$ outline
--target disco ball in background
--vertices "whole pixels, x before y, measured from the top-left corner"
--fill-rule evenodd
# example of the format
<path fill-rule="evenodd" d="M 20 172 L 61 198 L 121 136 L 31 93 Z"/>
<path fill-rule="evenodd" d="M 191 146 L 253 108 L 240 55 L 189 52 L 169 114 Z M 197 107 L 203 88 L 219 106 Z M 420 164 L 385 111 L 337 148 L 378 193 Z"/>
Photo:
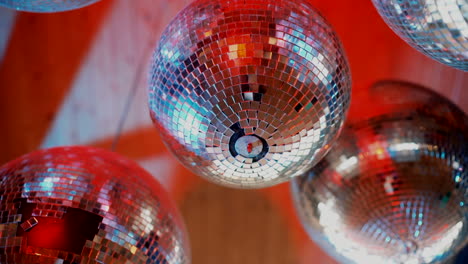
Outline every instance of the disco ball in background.
<path fill-rule="evenodd" d="M 37 12 L 45 13 L 66 11 L 84 7 L 100 0 L 0 0 L 0 5 L 8 8 L 15 9 L 20 11 Z"/>
<path fill-rule="evenodd" d="M 412 46 L 432 58 L 440 62 L 464 71 L 468 71 L 468 0 L 372 0 L 378 11 L 390 27 L 401 37 Z"/>
<path fill-rule="evenodd" d="M 255 188 L 273 185 L 303 173 L 320 159 L 341 128 L 350 100 L 350 75 L 343 49 L 335 33 L 325 19 L 314 10 L 307 0 L 292 1 L 288 0 L 233 0 L 229 1 L 209 0 L 199 0 L 192 3 L 177 15 L 164 32 L 155 53 L 152 67 L 149 94 L 149 103 L 151 115 L 166 144 L 185 165 L 196 173 L 222 185 L 243 188 Z"/>
<path fill-rule="evenodd" d="M 189 252 L 182 222 L 168 195 L 154 178 L 136 164 L 113 153 L 87 147 L 66 147 L 38 151 L 24 156 L 7 164 L 0 168 L 0 263 L 159 263 L 176 264 L 189 263 Z"/>
<path fill-rule="evenodd" d="M 325 158 L 306 174 L 292 181 L 292 190 L 299 215 L 310 236 L 344 263 L 439 263 L 448 259 L 466 244 L 468 236 L 468 190 L 468 117 L 453 104 L 433 92 L 411 84 L 400 82 L 382 82 L 371 88 L 368 101 L 355 100 L 356 105 L 366 117 L 357 122 L 347 123 L 339 139 Z"/>

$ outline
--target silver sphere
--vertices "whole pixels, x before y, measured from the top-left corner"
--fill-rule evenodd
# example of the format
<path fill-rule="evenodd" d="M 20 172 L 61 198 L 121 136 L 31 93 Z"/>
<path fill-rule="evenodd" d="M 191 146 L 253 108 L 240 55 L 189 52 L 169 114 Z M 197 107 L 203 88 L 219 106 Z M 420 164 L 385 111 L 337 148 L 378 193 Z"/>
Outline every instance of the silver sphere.
<path fill-rule="evenodd" d="M 159 183 L 147 172 L 135 163 L 112 152 L 86 147 L 60 147 L 33 152 L 8 163 L 0 168 L 0 263 L 28 263 L 32 264 L 85 263 L 184 264 L 190 264 L 190 254 L 186 233 L 181 218 L 169 196 Z"/>
<path fill-rule="evenodd" d="M 292 1 L 288 0 L 232 0 L 228 1 L 212 0 L 199 0 L 192 3 L 177 15 L 164 32 L 156 49 L 152 67 L 149 94 L 150 113 L 166 144 L 182 162 L 186 166 L 197 174 L 222 185 L 241 188 L 258 188 L 278 184 L 303 173 L 323 157 L 329 144 L 335 139 L 341 127 L 349 105 L 351 85 L 349 68 L 341 45 L 335 33 L 322 16 L 317 13 L 307 0 Z"/>
<path fill-rule="evenodd" d="M 379 13 L 390 27 L 402 38 L 409 44 L 426 55 L 444 64 L 468 72 L 468 0 L 372 0 Z"/>
<path fill-rule="evenodd" d="M 100 0 L 0 0 L 0 5 L 5 7 L 21 11 L 33 12 L 44 13 L 49 13 L 65 11 L 76 9 L 89 5 Z"/>
<path fill-rule="evenodd" d="M 347 123 L 341 135 L 325 158 L 306 174 L 293 180 L 291 184 L 296 207 L 305 228 L 311 237 L 331 254 L 344 263 L 385 263 L 389 264 L 444 263 L 466 245 L 468 237 L 468 117 L 453 104 L 433 92 L 412 84 L 388 81 L 379 83 L 371 88 L 367 100 L 356 100 L 352 107 L 360 107 L 360 120 Z"/>

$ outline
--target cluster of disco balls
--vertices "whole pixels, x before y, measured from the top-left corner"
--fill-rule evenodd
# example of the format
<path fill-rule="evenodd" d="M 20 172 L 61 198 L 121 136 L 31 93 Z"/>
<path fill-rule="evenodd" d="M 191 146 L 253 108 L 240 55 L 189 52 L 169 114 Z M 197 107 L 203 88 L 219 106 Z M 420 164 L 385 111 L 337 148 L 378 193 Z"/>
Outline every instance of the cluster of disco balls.
<path fill-rule="evenodd" d="M 149 106 L 151 117 L 167 146 L 183 164 L 197 174 L 221 185 L 240 188 L 262 188 L 290 180 L 297 210 L 309 235 L 339 260 L 349 263 L 437 263 L 448 260 L 468 242 L 468 171 L 468 118 L 462 111 L 445 99 L 424 88 L 404 82 L 386 81 L 372 86 L 364 97 L 354 99 L 359 118 L 345 120 L 350 105 L 351 83 L 350 69 L 340 41 L 328 22 L 305 0 L 198 0 L 192 2 L 173 19 L 163 33 L 154 53 L 149 86 Z M 190 254 L 182 220 L 163 188 L 145 171 L 129 160 L 107 151 L 84 147 L 62 147 L 34 152 L 0 167 L 0 263 L 190 263 Z M 372 0 L 386 22 L 406 41 L 427 55 L 452 67 L 468 71 L 468 2 L 461 0 L 387 0 Z M 74 0 L 48 1 L 0 0 L 0 5 L 31 12 L 55 12 L 78 8 L 97 1 Z"/>

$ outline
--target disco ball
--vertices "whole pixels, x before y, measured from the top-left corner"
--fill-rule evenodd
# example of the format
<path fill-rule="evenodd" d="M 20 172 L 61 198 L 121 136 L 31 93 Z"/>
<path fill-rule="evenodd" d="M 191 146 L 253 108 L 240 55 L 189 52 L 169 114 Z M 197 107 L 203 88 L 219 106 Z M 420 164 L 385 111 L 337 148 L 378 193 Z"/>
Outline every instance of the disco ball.
<path fill-rule="evenodd" d="M 344 263 L 440 263 L 449 259 L 466 244 L 468 237 L 468 190 L 468 117 L 453 104 L 433 92 L 412 84 L 388 81 L 380 83 L 371 88 L 367 100 L 356 100 L 352 107 L 361 107 L 359 114 L 366 117 L 347 123 L 340 137 L 325 158 L 306 174 L 292 181 L 292 190 L 297 210 L 308 233 L 319 244 Z"/>
<path fill-rule="evenodd" d="M 84 7 L 100 0 L 0 0 L 0 5 L 5 7 L 15 9 L 20 11 L 37 12 L 45 13 L 66 11 Z"/>
<path fill-rule="evenodd" d="M 189 263 L 189 252 L 184 228 L 179 215 L 166 193 L 155 179 L 136 164 L 113 153 L 87 147 L 62 147 L 34 152 L 9 163 L 0 168 L 0 263 L 29 263 L 33 264 L 82 263 L 156 263 L 176 264 Z"/>
<path fill-rule="evenodd" d="M 342 125 L 350 101 L 350 73 L 341 43 L 328 23 L 306 0 L 291 1 L 287 0 L 272 1 L 268 0 L 199 0 L 192 3 L 177 15 L 164 32 L 155 53 L 152 67 L 149 94 L 149 103 L 151 115 L 166 144 L 183 163 L 194 172 L 222 185 L 241 188 L 255 188 L 271 186 L 303 173 L 323 157 L 329 144 L 337 135 Z"/>
<path fill-rule="evenodd" d="M 380 14 L 391 28 L 401 37 L 412 46 L 430 57 L 442 63 L 464 71 L 468 71 L 468 1 L 464 0 L 372 0 Z"/>

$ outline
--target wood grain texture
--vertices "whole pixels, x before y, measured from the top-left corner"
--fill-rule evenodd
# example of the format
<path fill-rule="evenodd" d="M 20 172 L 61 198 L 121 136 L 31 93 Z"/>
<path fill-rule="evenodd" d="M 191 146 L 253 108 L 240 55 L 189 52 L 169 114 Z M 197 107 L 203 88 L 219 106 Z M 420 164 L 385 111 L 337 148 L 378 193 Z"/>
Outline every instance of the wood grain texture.
<path fill-rule="evenodd" d="M 283 217 L 266 198 L 255 192 L 223 188 L 204 181 L 189 193 L 181 204 L 181 208 L 184 218 L 188 220 L 187 225 L 189 231 L 193 253 L 193 263 L 253 264 L 266 263 L 285 264 L 298 263 L 295 246 L 286 221 Z"/>

